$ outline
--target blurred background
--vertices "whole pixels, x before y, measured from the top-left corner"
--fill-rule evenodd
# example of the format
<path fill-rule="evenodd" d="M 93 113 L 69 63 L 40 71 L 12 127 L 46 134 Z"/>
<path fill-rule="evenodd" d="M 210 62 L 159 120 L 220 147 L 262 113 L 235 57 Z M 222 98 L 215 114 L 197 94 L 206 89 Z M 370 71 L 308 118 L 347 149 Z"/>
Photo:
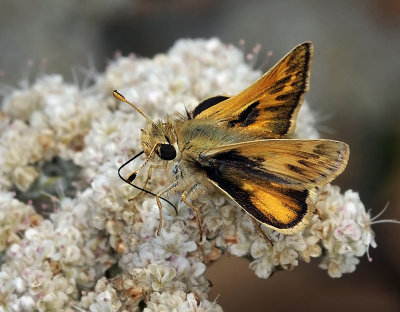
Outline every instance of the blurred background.
<path fill-rule="evenodd" d="M 21 78 L 33 76 L 43 69 L 49 73 L 62 73 L 69 82 L 73 80 L 72 69 L 81 66 L 94 67 L 101 72 L 117 51 L 148 57 L 167 50 L 179 38 L 218 37 L 224 42 L 238 45 L 239 40 L 245 39 L 244 49 L 250 51 L 259 42 L 262 46 L 258 65 L 266 70 L 296 45 L 310 39 L 315 47 L 311 78 L 311 89 L 305 98 L 320 117 L 322 137 L 343 140 L 351 146 L 350 164 L 335 184 L 358 191 L 366 207 L 374 216 L 390 201 L 389 207 L 383 219 L 400 219 L 400 0 L 362 0 L 344 1 L 292 0 L 283 1 L 239 0 L 108 0 L 87 1 L 75 0 L 66 1 L 40 0 L 24 1 L 0 0 L 0 85 L 16 86 Z M 267 280 L 258 279 L 249 268 L 245 260 L 226 255 L 208 270 L 207 277 L 214 284 L 210 300 L 216 298 L 226 311 L 316 311 L 348 311 L 356 309 L 363 311 L 400 311 L 400 224 L 378 224 L 374 226 L 378 248 L 369 251 L 374 261 L 370 264 L 365 256 L 356 271 L 339 279 L 332 279 L 314 263 L 301 265 L 292 272 L 280 272 Z"/>

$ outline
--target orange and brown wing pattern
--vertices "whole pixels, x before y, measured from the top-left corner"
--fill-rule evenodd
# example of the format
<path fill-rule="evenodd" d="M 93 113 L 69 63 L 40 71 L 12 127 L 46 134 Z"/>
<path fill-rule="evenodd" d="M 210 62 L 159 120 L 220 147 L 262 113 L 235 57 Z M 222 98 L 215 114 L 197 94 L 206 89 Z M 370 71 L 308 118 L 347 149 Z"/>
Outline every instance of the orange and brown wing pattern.
<path fill-rule="evenodd" d="M 208 178 L 219 188 L 236 202 L 251 215 L 259 221 L 272 228 L 286 234 L 292 234 L 304 228 L 312 214 L 315 197 L 315 187 L 327 184 L 343 171 L 347 163 L 349 155 L 349 148 L 345 143 L 328 140 L 259 140 L 223 146 L 207 151 L 199 156 L 200 163 Z"/>
<path fill-rule="evenodd" d="M 247 164 L 250 160 L 254 168 L 259 168 L 268 173 L 272 173 L 281 179 L 286 184 L 298 185 L 301 184 L 312 184 L 316 186 L 322 186 L 330 182 L 340 174 L 346 166 L 349 156 L 349 149 L 348 145 L 342 142 L 331 140 L 305 140 L 283 139 L 271 139 L 245 142 L 217 147 L 202 154 L 202 157 L 216 158 L 220 159 L 225 156 L 230 157 L 235 154 L 245 157 Z"/>
<path fill-rule="evenodd" d="M 309 75 L 312 57 L 312 45 L 309 41 L 296 47 L 277 64 L 252 85 L 237 95 L 231 98 L 223 97 L 216 97 L 202 103 L 193 111 L 192 117 L 198 119 L 205 118 L 209 118 L 215 121 L 222 126 L 238 128 L 251 134 L 264 138 L 278 138 L 283 136 L 292 134 L 294 130 L 296 117 L 303 100 L 304 94 L 309 89 Z"/>

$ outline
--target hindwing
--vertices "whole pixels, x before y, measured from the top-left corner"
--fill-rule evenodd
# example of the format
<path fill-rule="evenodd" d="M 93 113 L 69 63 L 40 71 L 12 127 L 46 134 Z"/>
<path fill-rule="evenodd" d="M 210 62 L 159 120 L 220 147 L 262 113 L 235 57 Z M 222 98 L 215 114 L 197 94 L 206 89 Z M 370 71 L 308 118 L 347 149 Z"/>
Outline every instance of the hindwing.
<path fill-rule="evenodd" d="M 345 143 L 329 140 L 295 140 L 282 139 L 278 140 L 264 140 L 252 141 L 222 146 L 202 153 L 199 157 L 201 167 L 213 184 L 220 189 L 256 219 L 269 227 L 286 234 L 292 234 L 304 228 L 313 212 L 313 205 L 316 199 L 315 187 L 327 184 L 342 172 L 346 166 L 349 155 L 349 148 Z"/>

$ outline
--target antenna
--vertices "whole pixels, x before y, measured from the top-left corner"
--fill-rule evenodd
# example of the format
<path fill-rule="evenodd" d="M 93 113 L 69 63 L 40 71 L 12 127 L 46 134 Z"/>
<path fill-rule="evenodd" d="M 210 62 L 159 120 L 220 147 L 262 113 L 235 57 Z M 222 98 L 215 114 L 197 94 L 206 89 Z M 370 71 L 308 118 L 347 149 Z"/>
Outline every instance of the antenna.
<path fill-rule="evenodd" d="M 133 104 L 127 100 L 126 99 L 123 95 L 122 95 L 116 90 L 113 91 L 113 96 L 119 100 L 124 102 L 128 104 L 136 110 L 144 117 L 153 125 L 154 125 L 154 122 L 148 117 L 138 108 Z"/>

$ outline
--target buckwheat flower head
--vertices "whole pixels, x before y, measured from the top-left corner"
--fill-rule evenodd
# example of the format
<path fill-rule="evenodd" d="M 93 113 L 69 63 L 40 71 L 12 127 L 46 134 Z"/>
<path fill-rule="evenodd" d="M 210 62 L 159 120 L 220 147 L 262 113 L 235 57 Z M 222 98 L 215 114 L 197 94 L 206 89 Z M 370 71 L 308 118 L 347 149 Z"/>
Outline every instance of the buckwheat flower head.
<path fill-rule="evenodd" d="M 5 95 L 0 114 L 0 253 L 0 311 L 178 311 L 222 311 L 221 307 L 207 296 L 212 285 L 205 277 L 206 268 L 226 252 L 248 259 L 250 267 L 259 278 L 268 278 L 274 271 L 294 269 L 301 261 L 310 262 L 311 258 L 319 258 L 321 267 L 333 278 L 354 271 L 360 257 L 366 254 L 370 246 L 376 247 L 370 218 L 356 192 L 348 191 L 341 193 L 338 187 L 329 185 L 318 190 L 319 195 L 314 216 L 305 231 L 292 235 L 283 235 L 261 226 L 261 230 L 274 242 L 267 242 L 244 211 L 219 192 L 204 194 L 197 202 L 203 222 L 204 233 L 201 241 L 196 213 L 178 199 L 180 194 L 169 194 L 168 198 L 174 207 L 163 201 L 161 233 L 156 235 L 160 222 L 159 209 L 153 197 L 140 193 L 119 179 L 116 171 L 128 159 L 140 151 L 140 131 L 147 121 L 124 103 L 116 102 L 111 93 L 116 89 L 146 112 L 152 120 L 192 110 L 202 99 L 221 94 L 237 94 L 260 76 L 261 72 L 252 68 L 241 50 L 213 38 L 208 40 L 180 40 L 166 53 L 157 55 L 150 59 L 132 56 L 115 58 L 103 73 L 97 75 L 90 86 L 82 87 L 65 82 L 60 75 L 45 75 Z M 305 102 L 299 112 L 294 138 L 319 138 L 315 118 L 309 106 Z M 164 170 L 154 170 L 146 188 L 155 192 L 166 186 L 169 180 Z M 148 164 L 134 180 L 140 186 L 146 183 Z M 136 169 L 145 160 L 141 158 L 131 166 Z"/>

